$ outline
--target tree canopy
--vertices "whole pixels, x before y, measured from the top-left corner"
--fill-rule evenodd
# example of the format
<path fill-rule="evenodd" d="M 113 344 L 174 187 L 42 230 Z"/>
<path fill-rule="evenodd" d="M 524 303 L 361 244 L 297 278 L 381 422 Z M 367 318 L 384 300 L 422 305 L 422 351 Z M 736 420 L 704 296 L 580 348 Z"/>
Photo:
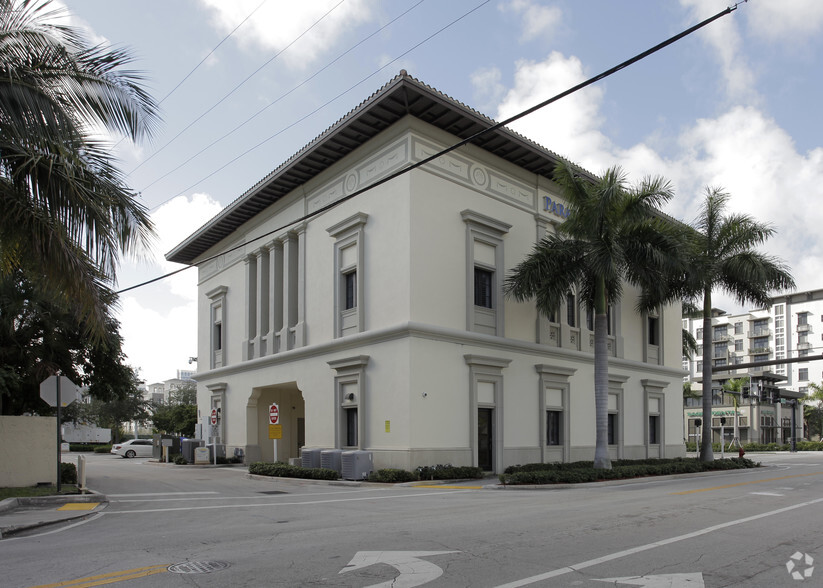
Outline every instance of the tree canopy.
<path fill-rule="evenodd" d="M 532 251 L 508 276 L 505 283 L 506 294 L 519 301 L 535 300 L 539 311 L 550 317 L 569 292 L 576 290 L 581 301 L 594 311 L 594 375 L 596 431 L 595 468 L 611 468 L 608 452 L 608 406 L 607 306 L 620 300 L 624 282 L 638 286 L 644 290 L 658 287 L 677 266 L 680 230 L 660 212 L 659 206 L 674 196 L 670 184 L 662 178 L 648 178 L 631 187 L 620 167 L 609 168 L 599 179 L 591 181 L 583 177 L 570 164 L 564 163 L 555 168 L 554 178 L 570 212 L 566 221 L 557 227 L 557 234 L 547 234 Z"/>

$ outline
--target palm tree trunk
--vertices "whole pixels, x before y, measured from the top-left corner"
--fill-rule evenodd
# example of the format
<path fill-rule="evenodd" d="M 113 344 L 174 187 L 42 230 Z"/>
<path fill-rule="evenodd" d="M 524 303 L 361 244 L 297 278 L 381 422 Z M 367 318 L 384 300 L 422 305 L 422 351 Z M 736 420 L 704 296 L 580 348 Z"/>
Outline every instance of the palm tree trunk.
<path fill-rule="evenodd" d="M 608 453 L 608 360 L 607 337 L 607 311 L 605 283 L 602 279 L 597 281 L 595 288 L 594 354 L 595 411 L 596 423 L 596 442 L 594 462 L 594 468 L 601 469 L 611 469 L 611 463 Z"/>
<path fill-rule="evenodd" d="M 704 292 L 703 325 L 703 333 L 702 342 L 703 346 L 702 387 L 702 417 L 703 423 L 699 459 L 703 462 L 710 462 L 714 460 L 712 444 L 712 375 L 711 371 L 713 354 L 712 345 L 711 302 L 711 289 L 707 288 Z"/>

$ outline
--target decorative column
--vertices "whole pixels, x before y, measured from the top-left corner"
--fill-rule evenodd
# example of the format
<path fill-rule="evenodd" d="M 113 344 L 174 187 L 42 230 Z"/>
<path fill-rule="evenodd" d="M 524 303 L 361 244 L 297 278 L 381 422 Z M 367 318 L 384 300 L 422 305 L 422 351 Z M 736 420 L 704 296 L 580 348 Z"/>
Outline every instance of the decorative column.
<path fill-rule="evenodd" d="M 245 323 L 244 327 L 245 337 L 242 344 L 242 360 L 244 361 L 255 357 L 255 351 L 254 340 L 257 334 L 256 330 L 257 310 L 257 258 L 254 254 L 250 254 L 245 257 L 245 272 L 246 276 L 245 283 L 246 288 L 245 295 Z"/>
<path fill-rule="evenodd" d="M 270 298 L 267 302 L 270 312 L 270 323 L 268 335 L 268 349 L 270 353 L 278 353 L 282 348 L 280 334 L 283 328 L 283 289 L 284 285 L 283 274 L 283 247 L 281 241 L 275 240 L 266 245 L 269 250 L 269 286 Z"/>
<path fill-rule="evenodd" d="M 259 358 L 271 352 L 268 345 L 269 335 L 269 270 L 269 252 L 267 247 L 262 247 L 253 252 L 256 257 L 257 278 L 256 281 L 256 335 L 254 339 L 254 347 Z"/>

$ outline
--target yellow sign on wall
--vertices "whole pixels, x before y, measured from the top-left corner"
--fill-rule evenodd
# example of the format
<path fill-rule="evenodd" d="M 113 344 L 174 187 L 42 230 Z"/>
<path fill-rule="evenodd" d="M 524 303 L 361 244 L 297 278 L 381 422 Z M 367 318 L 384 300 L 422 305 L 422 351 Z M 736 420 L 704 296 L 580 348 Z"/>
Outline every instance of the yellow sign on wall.
<path fill-rule="evenodd" d="M 269 439 L 282 439 L 282 425 L 273 425 L 269 424 Z"/>
<path fill-rule="evenodd" d="M 390 420 L 386 420 L 385 423 L 385 431 L 386 433 L 390 433 Z"/>

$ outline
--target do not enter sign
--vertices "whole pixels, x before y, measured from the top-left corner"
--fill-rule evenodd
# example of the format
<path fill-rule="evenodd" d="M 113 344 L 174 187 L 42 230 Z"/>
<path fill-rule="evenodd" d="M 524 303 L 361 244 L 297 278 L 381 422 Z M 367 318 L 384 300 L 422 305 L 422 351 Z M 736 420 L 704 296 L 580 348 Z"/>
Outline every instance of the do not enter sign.
<path fill-rule="evenodd" d="M 277 404 L 272 404 L 269 408 L 269 414 L 270 424 L 275 425 L 279 424 L 279 408 Z"/>
<path fill-rule="evenodd" d="M 213 408 L 210 415 L 210 421 L 211 425 L 216 425 L 218 421 L 218 412 L 216 408 Z"/>

